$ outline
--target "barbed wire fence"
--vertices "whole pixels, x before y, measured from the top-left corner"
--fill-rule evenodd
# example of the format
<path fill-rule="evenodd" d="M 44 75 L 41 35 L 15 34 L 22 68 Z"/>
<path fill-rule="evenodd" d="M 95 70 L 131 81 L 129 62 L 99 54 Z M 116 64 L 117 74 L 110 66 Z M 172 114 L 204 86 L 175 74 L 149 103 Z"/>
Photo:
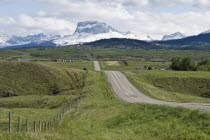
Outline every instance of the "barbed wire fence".
<path fill-rule="evenodd" d="M 32 121 L 28 119 L 21 120 L 21 118 L 19 117 L 15 119 L 11 116 L 13 116 L 13 113 L 11 112 L 9 112 L 8 119 L 8 131 L 9 133 L 18 132 L 41 132 L 45 130 L 49 130 L 51 129 L 59 123 L 62 119 L 67 111 L 68 111 L 75 108 L 79 108 L 79 104 L 81 100 L 84 96 L 84 90 L 86 83 L 86 79 L 88 74 L 88 70 L 86 70 L 86 74 L 83 76 L 85 77 L 83 82 L 82 85 L 82 90 L 80 93 L 79 97 L 75 98 L 72 103 L 69 104 L 61 109 L 57 115 L 52 119 L 47 121 L 42 120 L 38 121 Z"/>

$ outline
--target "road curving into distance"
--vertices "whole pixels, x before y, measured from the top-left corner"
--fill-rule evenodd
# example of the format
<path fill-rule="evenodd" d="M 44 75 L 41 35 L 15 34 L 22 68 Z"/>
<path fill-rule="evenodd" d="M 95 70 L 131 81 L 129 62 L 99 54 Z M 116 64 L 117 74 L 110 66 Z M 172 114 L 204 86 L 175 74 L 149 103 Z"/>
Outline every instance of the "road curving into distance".
<path fill-rule="evenodd" d="M 98 61 L 93 61 L 95 71 L 101 71 L 101 69 Z"/>
<path fill-rule="evenodd" d="M 144 103 L 162 105 L 166 105 L 174 107 L 178 107 L 178 106 L 187 108 L 192 109 L 196 109 L 201 110 L 206 112 L 210 112 L 210 104 L 198 103 L 180 103 L 163 101 L 154 99 L 149 97 L 142 93 L 130 83 L 124 74 L 118 71 L 105 71 L 105 73 L 107 77 L 107 79 L 116 95 L 116 96 L 125 101 L 131 103 Z M 99 63 L 96 61 L 94 61 L 94 66 L 96 71 L 101 71 Z"/>

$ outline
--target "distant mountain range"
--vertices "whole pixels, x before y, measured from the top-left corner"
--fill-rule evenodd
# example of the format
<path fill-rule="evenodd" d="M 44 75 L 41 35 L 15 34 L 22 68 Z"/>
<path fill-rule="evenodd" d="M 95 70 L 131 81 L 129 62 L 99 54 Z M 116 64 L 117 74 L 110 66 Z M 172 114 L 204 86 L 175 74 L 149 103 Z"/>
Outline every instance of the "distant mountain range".
<path fill-rule="evenodd" d="M 196 36 L 187 37 L 183 34 L 179 32 L 174 33 L 170 35 L 164 35 L 161 41 L 156 41 L 153 37 L 147 36 L 143 36 L 145 35 L 139 36 L 135 35 L 129 31 L 125 33 L 117 30 L 110 26 L 105 23 L 96 21 L 88 21 L 86 22 L 79 22 L 75 31 L 72 35 L 61 36 L 59 35 L 46 35 L 42 33 L 41 34 L 33 35 L 29 35 L 24 37 L 14 36 L 8 37 L 10 36 L 0 36 L 0 48 L 18 48 L 30 46 L 32 47 L 41 46 L 64 46 L 92 42 L 103 39 L 120 38 L 132 39 L 137 40 L 142 40 L 148 42 L 169 45 L 186 45 L 198 43 L 198 42 L 209 43 L 210 38 L 205 37 L 209 35 L 210 31 L 203 32 L 200 34 Z"/>
<path fill-rule="evenodd" d="M 186 37 L 187 36 L 179 32 L 176 32 L 176 33 L 169 35 L 164 35 L 162 39 L 162 41 L 174 40 L 178 39 L 182 39 Z"/>
<path fill-rule="evenodd" d="M 208 34 L 201 34 L 196 36 L 192 36 L 181 39 L 170 40 L 166 41 L 158 41 L 148 42 L 139 40 L 129 39 L 105 39 L 89 43 L 85 44 L 87 45 L 95 47 L 106 48 L 116 48 L 124 46 L 125 47 L 135 48 L 148 49 L 155 49 L 174 50 L 210 50 L 210 33 L 206 33 Z"/>
<path fill-rule="evenodd" d="M 129 32 L 126 33 L 120 32 L 110 26 L 109 26 L 105 23 L 94 21 L 89 21 L 87 22 L 79 22 L 77 26 L 76 30 L 73 35 L 69 35 L 64 37 L 62 37 L 53 41 L 56 44 L 60 46 L 70 45 L 75 44 L 79 44 L 84 43 L 91 42 L 102 39 L 119 38 L 133 38 L 137 39 L 137 36 L 136 36 Z"/>
<path fill-rule="evenodd" d="M 29 35 L 25 37 L 11 36 L 13 37 L 1 37 L 0 35 L 0 48 L 15 48 L 29 46 L 46 46 L 50 45 L 57 46 L 63 46 L 91 42 L 102 39 L 119 38 L 129 38 L 138 39 L 138 37 L 130 32 L 123 33 L 123 32 L 118 31 L 105 23 L 100 22 L 96 21 L 88 21 L 86 22 L 79 22 L 75 31 L 73 35 L 60 36 L 58 35 L 44 35 L 43 33 L 36 35 Z M 152 38 L 148 38 L 146 37 L 143 39 L 147 39 L 149 40 Z"/>

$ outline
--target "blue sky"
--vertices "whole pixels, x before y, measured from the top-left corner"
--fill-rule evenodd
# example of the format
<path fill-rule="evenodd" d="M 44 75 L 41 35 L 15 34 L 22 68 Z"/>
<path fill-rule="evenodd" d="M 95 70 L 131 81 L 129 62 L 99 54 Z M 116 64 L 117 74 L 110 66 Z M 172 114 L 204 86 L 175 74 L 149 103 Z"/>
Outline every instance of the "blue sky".
<path fill-rule="evenodd" d="M 149 35 L 156 38 L 159 38 L 166 34 L 170 34 L 178 31 L 188 35 L 193 35 L 210 29 L 210 8 L 210 0 L 146 0 L 143 1 L 137 0 L 96 0 L 22 0 L 0 0 L 0 35 L 19 35 L 23 36 L 29 34 L 45 33 L 46 34 L 59 34 L 63 35 L 72 34 L 76 27 L 77 22 L 81 21 L 94 20 L 105 22 L 108 24 L 121 31 L 130 31 L 139 35 Z"/>
<path fill-rule="evenodd" d="M 30 1 L 22 0 L 18 0 L 16 1 L 0 2 L 1 3 L 0 6 L 1 16 L 8 16 L 15 17 L 22 13 L 33 14 L 40 10 L 47 8 L 47 5 L 42 3 L 38 3 Z"/>

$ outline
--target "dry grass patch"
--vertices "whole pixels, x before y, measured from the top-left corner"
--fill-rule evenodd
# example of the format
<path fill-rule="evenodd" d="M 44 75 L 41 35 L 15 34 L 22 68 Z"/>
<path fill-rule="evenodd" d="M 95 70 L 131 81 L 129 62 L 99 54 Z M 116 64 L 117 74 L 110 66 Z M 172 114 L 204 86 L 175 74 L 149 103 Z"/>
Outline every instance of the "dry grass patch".
<path fill-rule="evenodd" d="M 119 66 L 120 65 L 118 61 L 106 61 L 106 63 L 105 61 L 106 65 L 111 66 Z"/>

